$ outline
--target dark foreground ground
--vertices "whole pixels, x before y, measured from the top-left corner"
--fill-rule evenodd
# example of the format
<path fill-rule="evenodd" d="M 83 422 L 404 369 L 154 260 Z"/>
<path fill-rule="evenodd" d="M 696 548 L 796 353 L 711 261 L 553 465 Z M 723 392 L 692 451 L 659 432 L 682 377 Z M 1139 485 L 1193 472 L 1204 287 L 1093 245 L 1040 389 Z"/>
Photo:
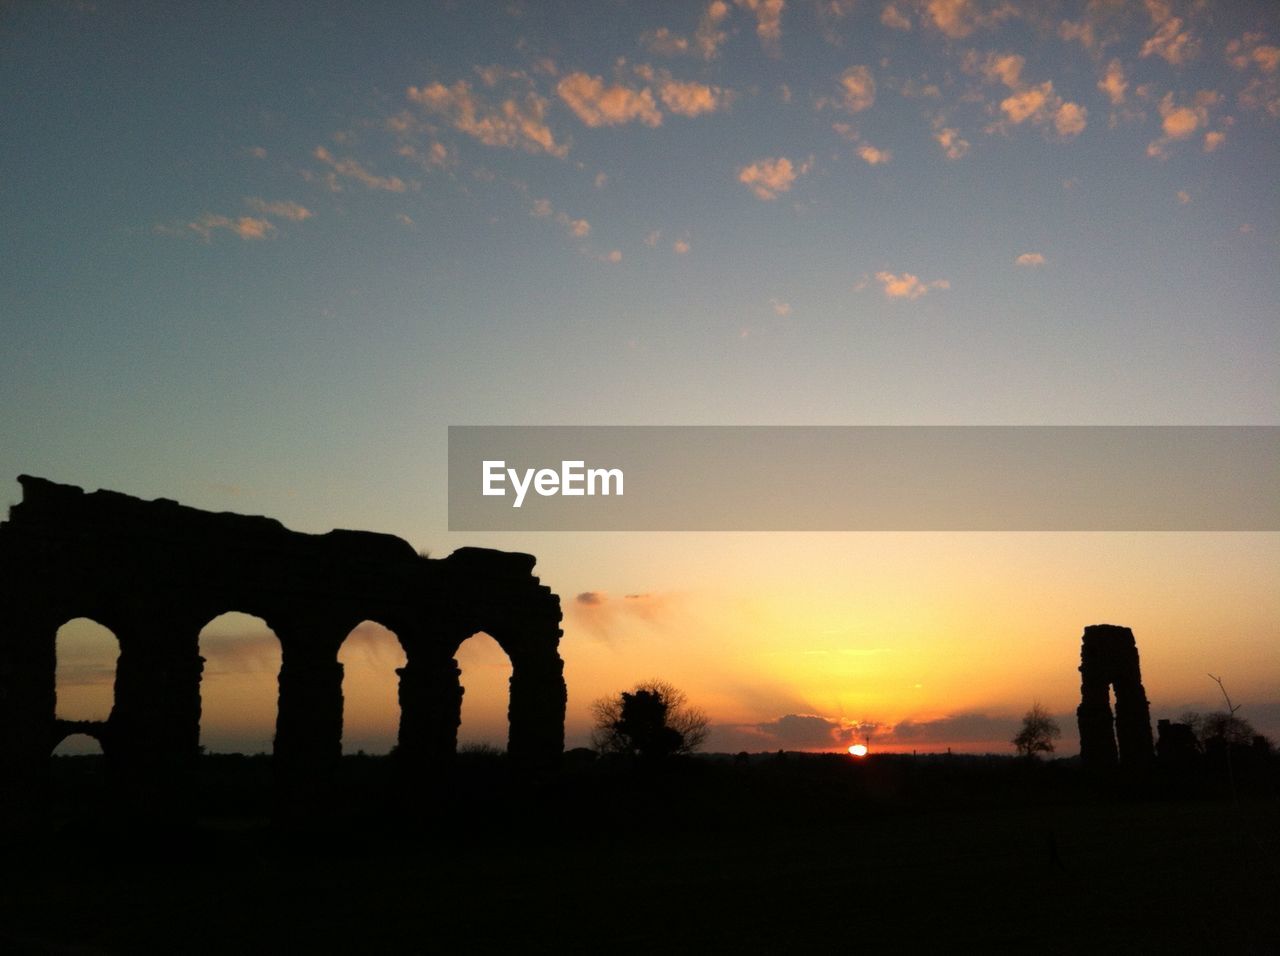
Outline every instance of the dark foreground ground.
<path fill-rule="evenodd" d="M 743 762 L 702 760 L 657 772 L 598 765 L 575 765 L 553 780 L 513 781 L 500 757 L 463 759 L 450 783 L 404 798 L 384 758 L 346 758 L 341 778 L 309 820 L 270 804 L 266 758 L 204 758 L 196 824 L 141 842 L 102 797 L 101 767 L 91 758 L 56 759 L 47 831 L 10 834 L 0 884 L 0 953 L 162 953 L 741 952 L 1280 953 L 1280 806 L 1272 770 L 1247 782 L 1237 801 L 1221 781 L 1164 779 L 1138 787 L 1091 781 L 1066 761 L 1033 766 L 1008 760 L 875 758 L 865 762 L 792 756 Z"/>

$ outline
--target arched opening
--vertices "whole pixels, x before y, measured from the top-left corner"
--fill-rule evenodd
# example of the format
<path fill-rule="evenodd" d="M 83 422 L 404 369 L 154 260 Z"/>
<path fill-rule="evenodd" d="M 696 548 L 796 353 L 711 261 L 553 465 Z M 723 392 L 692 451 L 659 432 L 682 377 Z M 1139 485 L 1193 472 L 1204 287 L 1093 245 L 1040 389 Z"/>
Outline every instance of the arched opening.
<path fill-rule="evenodd" d="M 53 750 L 52 757 L 84 757 L 101 756 L 103 752 L 101 745 L 97 738 L 88 733 L 73 733 L 65 737 Z"/>
<path fill-rule="evenodd" d="M 506 751 L 509 732 L 508 713 L 512 664 L 506 653 L 490 635 L 480 631 L 463 642 L 456 655 L 464 691 L 458 735 L 459 752 L 482 750 Z"/>
<path fill-rule="evenodd" d="M 96 809 L 104 794 L 106 785 L 105 756 L 97 738 L 88 733 L 78 732 L 69 734 L 54 748 L 50 762 L 49 781 L 50 808 L 55 815 L 78 815 L 88 809 Z"/>
<path fill-rule="evenodd" d="M 104 721 L 109 718 L 114 702 L 114 682 L 120 650 L 118 639 L 111 630 L 89 618 L 80 617 L 70 620 L 58 629 L 55 638 L 56 668 L 56 716 L 61 719 L 75 721 Z"/>
<path fill-rule="evenodd" d="M 380 624 L 367 620 L 355 627 L 344 640 L 337 658 L 343 666 L 343 753 L 386 754 L 396 745 L 401 715 L 398 700 L 399 689 L 397 669 L 405 666 L 407 658 L 397 634 Z"/>
<path fill-rule="evenodd" d="M 215 617 L 201 631 L 198 638 L 201 657 L 205 659 L 201 681 L 200 743 L 206 753 L 270 753 L 275 732 L 278 695 L 278 680 L 282 658 L 281 645 L 275 633 L 262 618 L 238 612 L 228 612 Z"/>

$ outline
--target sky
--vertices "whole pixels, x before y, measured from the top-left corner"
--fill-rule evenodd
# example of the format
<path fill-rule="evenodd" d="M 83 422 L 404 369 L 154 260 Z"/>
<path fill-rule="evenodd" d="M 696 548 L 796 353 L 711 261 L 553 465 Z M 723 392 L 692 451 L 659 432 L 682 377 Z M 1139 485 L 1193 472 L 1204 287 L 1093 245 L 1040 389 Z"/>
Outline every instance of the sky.
<path fill-rule="evenodd" d="M 467 544 L 531 552 L 564 606 L 569 746 L 587 741 L 591 700 L 657 676 L 679 686 L 712 717 L 714 750 L 835 749 L 868 737 L 875 749 L 1007 750 L 1021 713 L 1038 700 L 1063 721 L 1062 753 L 1074 750 L 1080 632 L 1101 621 L 1134 628 L 1154 717 L 1219 707 L 1217 674 L 1255 725 L 1280 739 L 1280 539 L 1272 533 L 449 534 L 445 510 L 447 425 L 1280 424 L 1280 135 L 1280 9 L 1273 2 L 981 2 L 977 0 L 713 0 L 709 3 L 32 3 L 0 5 L 0 333 L 0 505 L 19 501 L 18 474 L 275 518 L 302 532 L 348 527 L 393 533 L 438 556 Z M 206 630 L 203 741 L 213 749 L 264 749 L 272 736 L 279 648 L 260 620 L 230 615 Z M 348 748 L 387 749 L 395 728 L 395 637 L 369 623 L 345 643 Z M 59 636 L 61 715 L 106 716 L 115 639 L 76 621 Z M 463 645 L 464 741 L 503 743 L 509 663 L 485 635 Z"/>

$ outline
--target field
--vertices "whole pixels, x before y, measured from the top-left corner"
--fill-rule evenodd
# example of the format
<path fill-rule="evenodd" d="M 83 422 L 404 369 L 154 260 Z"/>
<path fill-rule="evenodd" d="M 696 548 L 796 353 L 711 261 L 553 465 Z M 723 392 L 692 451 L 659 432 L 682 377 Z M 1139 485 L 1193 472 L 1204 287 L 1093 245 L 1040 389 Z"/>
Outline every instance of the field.
<path fill-rule="evenodd" d="M 995 758 L 837 758 L 788 755 L 741 760 L 704 758 L 661 770 L 581 764 L 545 781 L 511 781 L 501 757 L 462 758 L 452 780 L 410 798 L 393 788 L 387 759 L 349 757 L 325 798 L 301 819 L 272 809 L 264 795 L 271 768 L 266 758 L 205 758 L 196 823 L 145 843 L 110 823 L 92 757 L 55 760 L 50 832 L 9 841 L 0 896 L 0 950 L 18 953 L 257 952 L 783 952 L 955 950 L 1010 953 L 1280 952 L 1280 803 L 1274 789 L 1274 767 L 1249 780 L 1236 801 L 1215 781 L 1165 779 L 1139 787 L 1087 780 L 1069 760 L 1036 765 Z"/>

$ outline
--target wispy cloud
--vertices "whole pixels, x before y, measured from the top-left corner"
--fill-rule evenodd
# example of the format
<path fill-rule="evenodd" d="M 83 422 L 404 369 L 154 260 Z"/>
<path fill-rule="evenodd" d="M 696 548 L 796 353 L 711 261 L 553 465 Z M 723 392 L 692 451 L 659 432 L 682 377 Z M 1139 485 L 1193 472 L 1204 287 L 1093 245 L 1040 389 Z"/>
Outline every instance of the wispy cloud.
<path fill-rule="evenodd" d="M 300 222 L 312 217 L 314 212 L 296 202 L 279 200 L 269 201 L 256 197 L 247 197 L 244 202 L 255 211 L 264 216 L 270 215 L 296 222 Z"/>
<path fill-rule="evenodd" d="M 157 224 L 154 228 L 155 233 L 171 236 L 197 236 L 204 242 L 210 242 L 215 232 L 224 231 L 246 241 L 261 240 L 273 237 L 276 233 L 276 227 L 269 220 L 250 216 L 230 217 L 220 214 L 206 213 L 194 220 L 169 224 Z"/>
<path fill-rule="evenodd" d="M 407 98 L 431 113 L 447 120 L 454 128 L 488 146 L 522 149 L 531 153 L 544 153 L 562 158 L 568 154 L 568 145 L 558 143 L 546 122 L 549 101 L 531 90 L 520 96 L 510 96 L 495 104 L 490 103 L 475 92 L 467 81 L 458 80 L 449 88 L 438 82 L 422 87 L 408 87 Z"/>
<path fill-rule="evenodd" d="M 1044 255 L 1038 252 L 1027 252 L 1018 255 L 1014 261 L 1016 265 L 1026 267 L 1037 267 L 1045 265 L 1046 259 Z"/>
<path fill-rule="evenodd" d="M 663 593 L 636 593 L 618 597 L 599 590 L 579 593 L 565 608 L 566 619 L 569 624 L 600 640 L 613 641 L 638 624 L 650 628 L 662 627 L 671 623 L 678 614 L 679 599 L 674 595 Z"/>
<path fill-rule="evenodd" d="M 331 167 L 333 173 L 337 176 L 353 180 L 372 190 L 380 190 L 398 193 L 406 191 L 407 187 L 404 181 L 396 176 L 385 177 L 376 175 L 367 170 L 357 161 L 351 158 L 339 159 L 323 146 L 316 146 L 312 154 L 314 158 Z M 332 178 L 328 184 L 336 191 L 341 188 Z"/>

